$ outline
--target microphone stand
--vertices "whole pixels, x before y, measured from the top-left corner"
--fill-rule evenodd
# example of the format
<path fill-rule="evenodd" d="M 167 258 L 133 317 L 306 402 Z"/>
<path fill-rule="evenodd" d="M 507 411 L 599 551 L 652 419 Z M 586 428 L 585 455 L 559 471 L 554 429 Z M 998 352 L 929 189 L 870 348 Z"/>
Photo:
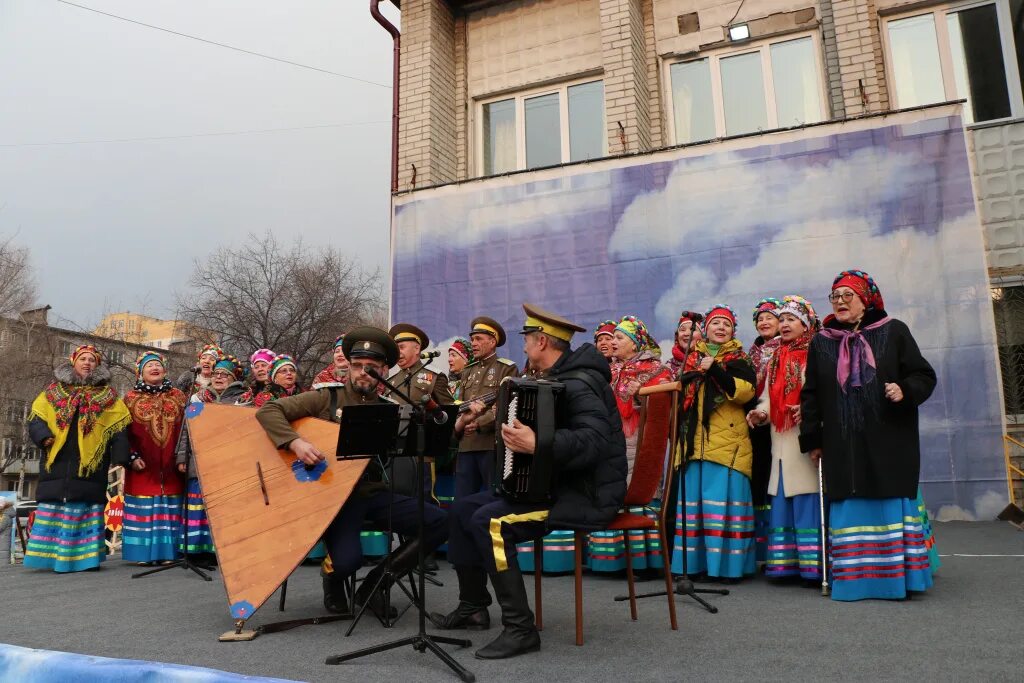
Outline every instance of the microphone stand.
<path fill-rule="evenodd" d="M 141 578 L 175 568 L 180 567 L 186 570 L 190 570 L 208 582 L 212 581 L 211 577 L 191 561 L 188 549 L 188 527 L 190 519 L 190 512 L 188 504 L 188 472 L 193 456 L 190 438 L 187 431 L 186 421 L 183 414 L 182 419 L 182 426 L 178 433 L 178 440 L 180 440 L 184 431 L 186 441 L 185 446 L 186 481 L 182 497 L 181 509 L 182 529 L 181 533 L 182 551 L 182 557 L 168 564 L 152 569 L 130 575 L 132 579 Z M 193 388 L 200 370 L 197 365 L 193 370 Z M 191 396 L 191 394 L 186 397 L 185 409 L 187 410 Z M 213 571 L 213 567 L 204 567 L 207 571 Z"/>
<path fill-rule="evenodd" d="M 672 468 L 669 501 L 663 501 L 663 505 L 667 504 L 675 505 L 677 498 L 681 495 L 683 499 L 683 542 L 681 552 L 681 575 L 675 579 L 675 594 L 690 597 L 710 613 L 714 614 L 718 613 L 718 608 L 700 597 L 700 594 L 729 595 L 729 589 L 715 589 L 695 588 L 693 581 L 689 578 L 687 570 L 686 518 L 685 491 L 686 468 L 685 455 L 685 442 L 680 444 L 683 450 L 683 461 L 678 468 Z M 685 394 L 686 383 L 682 380 L 686 375 L 686 362 L 692 349 L 697 322 L 694 321 L 684 357 L 683 365 L 676 379 L 680 384 L 680 393 Z M 666 596 L 665 590 L 636 595 L 635 599 Z M 663 549 L 666 563 L 666 571 L 670 570 L 672 549 Z M 690 410 L 694 409 L 697 402 L 695 399 L 694 404 L 681 414 L 679 424 L 684 424 Z M 615 601 L 627 601 L 629 596 L 616 596 Z M 675 525 L 673 525 L 673 535 L 666 534 L 666 541 L 675 537 Z M 677 434 L 671 436 L 676 441 L 679 435 Z M 666 514 L 666 520 L 671 517 Z"/>
<path fill-rule="evenodd" d="M 325 664 L 334 665 L 357 658 L 410 645 L 420 653 L 429 650 L 445 663 L 466 683 L 472 683 L 476 680 L 474 674 L 463 667 L 437 643 L 456 645 L 464 648 L 472 645 L 471 640 L 431 635 L 426 632 L 424 549 L 423 543 L 425 499 L 422 484 L 417 488 L 418 526 L 419 542 L 418 555 L 418 599 L 411 599 L 418 612 L 418 630 L 415 635 L 384 643 L 348 653 L 327 657 Z M 416 450 L 418 482 L 422 482 L 425 460 L 425 441 L 424 424 L 426 419 L 436 412 L 412 401 L 409 397 L 374 370 L 368 369 L 368 374 L 381 383 L 394 394 L 414 408 L 409 429 L 416 429 Z"/>

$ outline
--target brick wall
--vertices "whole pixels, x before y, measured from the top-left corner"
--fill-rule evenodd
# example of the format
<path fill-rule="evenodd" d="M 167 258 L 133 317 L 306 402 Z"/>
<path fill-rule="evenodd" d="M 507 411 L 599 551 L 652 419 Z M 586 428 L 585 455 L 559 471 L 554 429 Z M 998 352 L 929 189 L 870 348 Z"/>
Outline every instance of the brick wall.
<path fill-rule="evenodd" d="M 642 0 L 600 0 L 602 58 L 604 69 L 605 113 L 608 136 L 608 149 L 610 154 L 651 150 L 650 97 Z"/>

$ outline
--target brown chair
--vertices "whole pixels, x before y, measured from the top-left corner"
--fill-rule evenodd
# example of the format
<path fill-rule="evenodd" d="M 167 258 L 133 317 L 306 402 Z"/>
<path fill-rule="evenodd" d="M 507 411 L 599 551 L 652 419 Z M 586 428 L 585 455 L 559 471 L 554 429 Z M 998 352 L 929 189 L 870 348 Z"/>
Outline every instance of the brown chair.
<path fill-rule="evenodd" d="M 654 530 L 658 535 L 662 550 L 664 563 L 664 574 L 671 628 L 678 630 L 674 597 L 674 588 L 670 571 L 667 540 L 665 536 L 665 520 L 672 507 L 672 502 L 667 500 L 672 462 L 668 456 L 670 436 L 676 432 L 678 384 L 666 384 L 641 390 L 641 416 L 633 474 L 625 496 L 624 508 L 604 530 L 643 531 Z M 574 530 L 576 646 L 583 645 L 583 628 L 582 557 L 588 532 Z M 536 539 L 534 543 L 535 607 L 537 628 L 543 630 L 542 576 L 543 566 L 543 539 Z M 626 563 L 631 619 L 637 620 L 635 581 L 631 554 L 626 543 Z M 648 507 L 659 493 L 663 503 L 656 519 L 629 511 L 630 508 Z"/>

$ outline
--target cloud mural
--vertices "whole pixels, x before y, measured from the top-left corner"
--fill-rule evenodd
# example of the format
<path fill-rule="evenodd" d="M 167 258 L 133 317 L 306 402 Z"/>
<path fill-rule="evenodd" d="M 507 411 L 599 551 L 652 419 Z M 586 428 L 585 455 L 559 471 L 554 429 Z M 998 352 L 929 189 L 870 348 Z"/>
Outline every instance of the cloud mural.
<path fill-rule="evenodd" d="M 937 391 L 922 409 L 922 481 L 927 503 L 948 518 L 985 518 L 1006 494 L 1001 452 L 1002 408 L 992 312 L 982 236 L 975 211 L 962 123 L 948 108 L 815 128 L 778 138 L 771 136 L 553 171 L 531 173 L 420 192 L 395 201 L 392 319 L 414 320 L 439 340 L 467 334 L 470 319 L 482 313 L 496 318 L 511 332 L 521 324 L 521 302 L 531 301 L 560 312 L 591 328 L 602 319 L 634 314 L 644 319 L 657 339 L 670 340 L 680 309 L 700 310 L 719 300 L 732 305 L 741 316 L 740 338 L 749 343 L 754 334 L 748 313 L 761 296 L 804 295 L 823 311 L 833 275 L 846 268 L 863 268 L 876 278 L 892 315 L 907 322 L 940 377 Z M 520 339 L 512 333 L 503 354 L 521 363 Z"/>

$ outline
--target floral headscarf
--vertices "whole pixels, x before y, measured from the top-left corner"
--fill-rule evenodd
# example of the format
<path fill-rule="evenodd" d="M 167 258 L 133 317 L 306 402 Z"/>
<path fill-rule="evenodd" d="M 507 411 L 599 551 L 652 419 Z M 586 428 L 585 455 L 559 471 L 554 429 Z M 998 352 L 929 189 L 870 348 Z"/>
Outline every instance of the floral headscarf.
<path fill-rule="evenodd" d="M 621 332 L 631 340 L 635 345 L 638 353 L 646 351 L 650 352 L 654 356 L 660 357 L 661 351 L 660 347 L 648 331 L 644 322 L 635 316 L 629 315 L 623 317 L 616 326 L 615 330 Z"/>

